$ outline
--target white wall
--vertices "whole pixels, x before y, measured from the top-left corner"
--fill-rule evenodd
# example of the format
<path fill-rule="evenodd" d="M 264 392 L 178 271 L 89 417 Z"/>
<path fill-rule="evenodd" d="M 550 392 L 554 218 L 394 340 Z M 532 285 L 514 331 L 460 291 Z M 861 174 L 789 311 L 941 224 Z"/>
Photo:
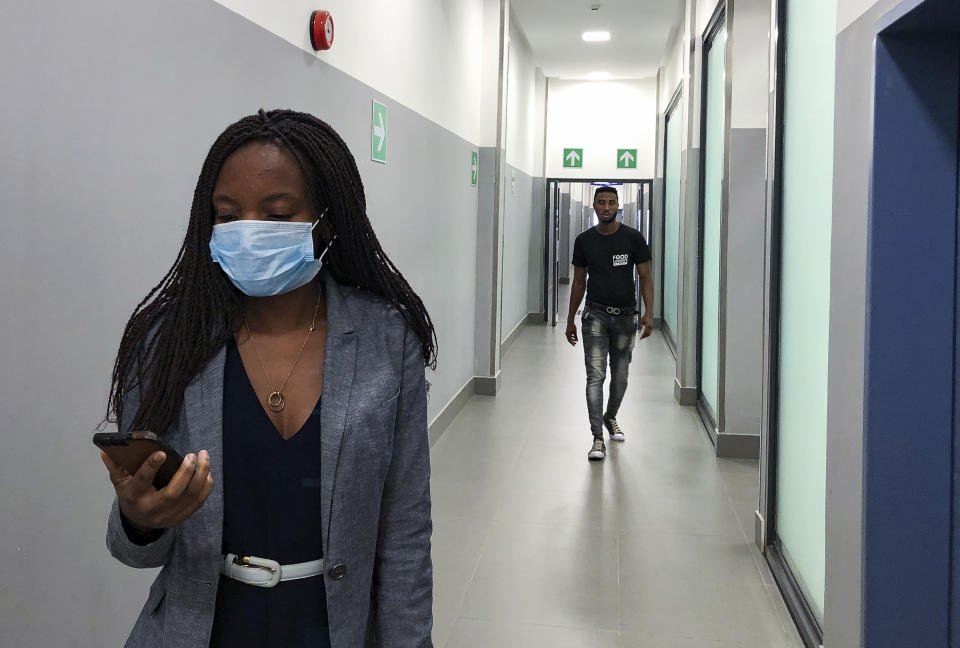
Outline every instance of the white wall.
<path fill-rule="evenodd" d="M 656 114 L 656 77 L 638 80 L 606 81 L 569 81 L 550 79 L 548 95 L 546 165 L 548 177 L 588 178 L 652 178 L 654 173 Z M 617 148 L 638 148 L 637 169 L 616 169 Z M 583 168 L 563 168 L 563 148 L 583 148 Z"/>
<path fill-rule="evenodd" d="M 311 12 L 320 7 L 331 12 L 336 27 L 332 50 L 315 54 L 319 58 L 473 143 L 480 143 L 481 75 L 485 0 L 420 0 L 416 2 L 397 2 L 393 0 L 328 0 L 321 5 L 305 0 L 286 0 L 281 3 L 264 0 L 214 0 L 314 56 L 308 26 Z"/>
<path fill-rule="evenodd" d="M 882 0 L 838 0 L 837 31 L 838 34 L 863 15 Z"/>
<path fill-rule="evenodd" d="M 771 18 L 769 0 L 737 0 L 734 5 L 730 31 L 733 60 L 733 72 L 731 116 L 731 128 L 767 128 L 768 93 L 770 71 L 769 60 L 769 41 Z"/>
<path fill-rule="evenodd" d="M 496 147 L 498 143 L 500 84 L 501 71 L 500 66 L 501 37 L 505 36 L 502 23 L 501 0 L 482 0 L 482 34 L 480 50 L 481 66 L 480 91 L 479 100 L 485 108 L 479 115 L 479 146 L 484 147 Z M 505 38 L 510 39 L 508 30 Z"/>
<path fill-rule="evenodd" d="M 698 36 L 702 37 L 703 32 L 707 27 L 711 18 L 719 5 L 724 4 L 727 0 L 698 0 L 696 10 L 697 21 L 696 24 Z"/>
<path fill-rule="evenodd" d="M 508 71 L 506 161 L 504 172 L 503 264 L 502 271 L 501 340 L 506 339 L 539 303 L 537 284 L 540 279 L 539 264 L 541 245 L 540 223 L 544 198 L 544 186 L 536 180 L 543 177 L 543 155 L 546 82 L 543 74 L 537 66 L 531 47 L 515 19 L 511 16 L 509 35 L 509 58 Z"/>
<path fill-rule="evenodd" d="M 683 55 L 685 42 L 683 30 L 679 29 L 667 46 L 661 68 L 659 104 L 658 111 L 663 113 L 667 108 L 682 80 L 683 74 Z"/>
<path fill-rule="evenodd" d="M 507 163 L 532 176 L 540 176 L 543 172 L 544 79 L 539 70 L 531 48 L 524 34 L 515 21 L 511 19 L 509 49 L 507 115 L 507 146 L 506 155 Z"/>

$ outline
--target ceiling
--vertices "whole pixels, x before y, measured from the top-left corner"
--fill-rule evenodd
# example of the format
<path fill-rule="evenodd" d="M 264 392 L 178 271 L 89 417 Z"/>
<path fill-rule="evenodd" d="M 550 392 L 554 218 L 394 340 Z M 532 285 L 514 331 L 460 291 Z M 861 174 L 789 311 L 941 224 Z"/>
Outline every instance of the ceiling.
<path fill-rule="evenodd" d="M 609 72 L 614 79 L 643 78 L 656 75 L 670 36 L 682 20 L 684 0 L 512 0 L 510 4 L 515 17 L 530 43 L 536 60 L 546 76 L 584 80 L 590 72 L 601 71 Z M 583 31 L 610 31 L 611 40 L 604 43 L 587 43 L 582 40 Z M 598 13 L 591 12 L 591 6 L 602 5 Z"/>

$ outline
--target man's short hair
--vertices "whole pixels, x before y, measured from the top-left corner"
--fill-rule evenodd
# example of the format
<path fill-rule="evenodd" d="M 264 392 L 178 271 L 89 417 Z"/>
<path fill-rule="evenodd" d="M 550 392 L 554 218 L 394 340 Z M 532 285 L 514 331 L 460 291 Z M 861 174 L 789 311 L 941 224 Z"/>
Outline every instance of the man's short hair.
<path fill-rule="evenodd" d="M 615 187 L 609 186 L 602 186 L 597 188 L 594 198 L 596 199 L 600 193 L 613 193 L 617 198 L 619 203 L 619 196 L 618 192 Z"/>

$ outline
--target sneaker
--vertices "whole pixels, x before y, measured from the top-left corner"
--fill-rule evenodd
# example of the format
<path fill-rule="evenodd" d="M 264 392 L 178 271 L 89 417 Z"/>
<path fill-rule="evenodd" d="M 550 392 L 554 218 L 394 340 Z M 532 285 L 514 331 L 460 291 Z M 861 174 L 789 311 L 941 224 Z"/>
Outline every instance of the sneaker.
<path fill-rule="evenodd" d="M 602 437 L 594 437 L 594 441 L 591 449 L 588 454 L 588 459 L 591 461 L 602 461 L 605 457 L 606 448 Z"/>
<path fill-rule="evenodd" d="M 620 428 L 615 418 L 604 417 L 603 422 L 608 431 L 611 440 L 621 442 L 625 441 L 625 436 L 623 432 Z"/>

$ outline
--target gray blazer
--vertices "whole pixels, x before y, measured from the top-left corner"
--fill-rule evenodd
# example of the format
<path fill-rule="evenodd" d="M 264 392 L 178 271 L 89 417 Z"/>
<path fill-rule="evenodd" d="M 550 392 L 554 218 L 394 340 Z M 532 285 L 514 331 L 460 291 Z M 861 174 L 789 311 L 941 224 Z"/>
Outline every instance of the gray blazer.
<path fill-rule="evenodd" d="M 327 294 L 327 335 L 324 363 L 324 391 L 322 400 L 321 509 L 326 568 L 325 583 L 332 647 L 338 648 L 432 647 L 432 593 L 430 473 L 426 412 L 425 374 L 420 344 L 395 307 L 376 295 L 339 285 L 323 273 Z M 116 498 L 109 516 L 106 543 L 113 557 L 134 568 L 162 567 L 125 646 L 132 648 L 208 648 L 219 580 L 223 516 L 222 455 L 222 410 L 225 352 L 224 348 L 187 387 L 178 423 L 163 435 L 180 454 L 209 450 L 214 488 L 204 505 L 191 517 L 146 546 L 134 545 L 123 530 Z M 126 408 L 125 419 L 137 409 L 135 396 Z M 334 566 L 345 573 L 340 581 L 329 575 Z"/>

